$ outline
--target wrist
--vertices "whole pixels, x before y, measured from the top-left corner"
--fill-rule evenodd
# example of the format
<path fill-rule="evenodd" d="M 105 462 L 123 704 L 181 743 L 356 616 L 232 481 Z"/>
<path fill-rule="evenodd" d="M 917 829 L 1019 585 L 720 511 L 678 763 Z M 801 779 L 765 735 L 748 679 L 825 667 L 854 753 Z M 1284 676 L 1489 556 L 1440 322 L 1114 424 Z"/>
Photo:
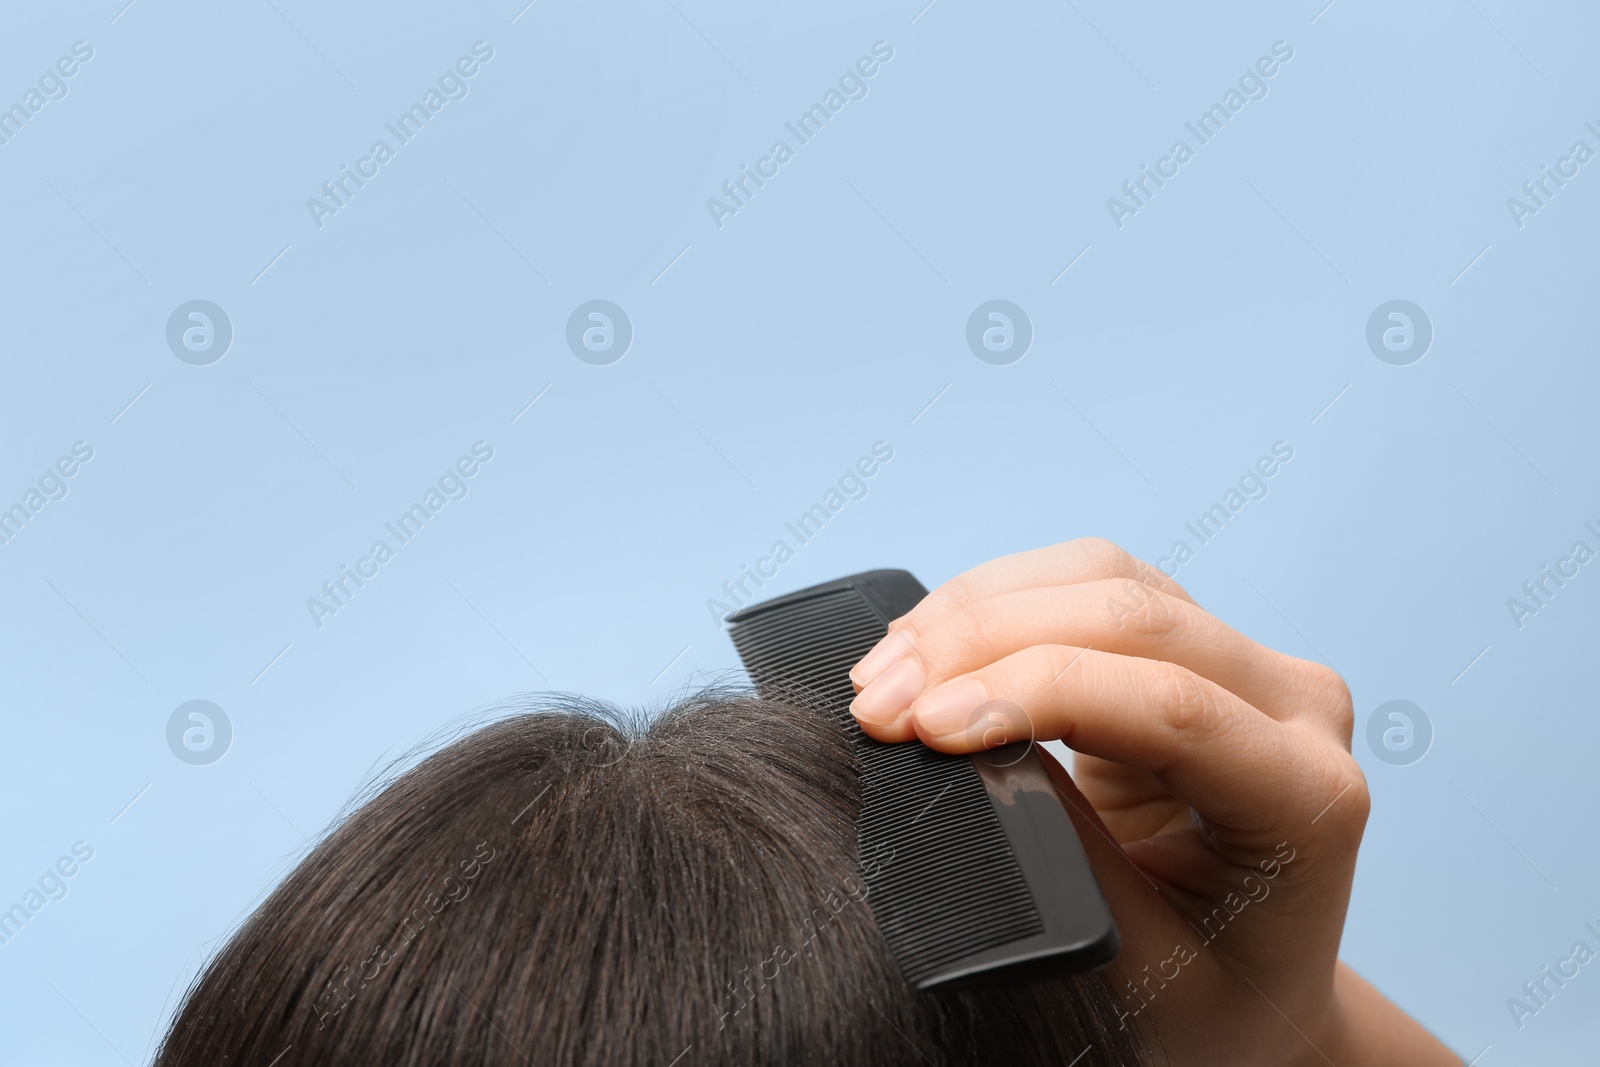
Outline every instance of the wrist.
<path fill-rule="evenodd" d="M 1341 961 L 1337 966 L 1329 1011 L 1319 1035 L 1307 1035 L 1316 1047 L 1309 1044 L 1296 1064 L 1360 1064 L 1364 1067 L 1461 1067 L 1461 1058 Z"/>

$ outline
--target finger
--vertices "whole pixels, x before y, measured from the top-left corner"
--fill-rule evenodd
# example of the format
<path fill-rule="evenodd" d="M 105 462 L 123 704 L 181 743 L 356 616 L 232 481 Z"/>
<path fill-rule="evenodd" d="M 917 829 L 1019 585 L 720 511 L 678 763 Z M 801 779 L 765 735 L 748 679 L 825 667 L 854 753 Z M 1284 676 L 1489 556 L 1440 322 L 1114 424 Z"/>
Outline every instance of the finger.
<path fill-rule="evenodd" d="M 1014 708 L 1035 740 L 1058 739 L 1077 751 L 1149 772 L 1175 796 L 1192 807 L 1227 841 L 1254 843 L 1289 824 L 1303 827 L 1342 783 L 1353 787 L 1360 775 L 1352 760 L 1319 731 L 1273 720 L 1234 694 L 1184 668 L 1171 664 L 1064 646 L 1036 645 L 930 690 L 912 704 L 911 726 L 926 744 L 945 752 L 969 752 L 1016 738 L 995 729 L 994 709 Z"/>
<path fill-rule="evenodd" d="M 1073 779 L 1104 821 L 1118 842 L 1125 844 L 1192 826 L 1192 817 L 1187 805 L 1177 799 L 1150 774 L 1142 770 L 1075 752 L 1071 761 Z"/>
<path fill-rule="evenodd" d="M 870 652 L 849 673 L 858 690 L 894 662 L 899 630 L 917 631 L 922 621 L 995 596 L 1028 587 L 1069 585 L 1093 580 L 1121 578 L 1139 582 L 1168 595 L 1194 602 L 1182 587 L 1155 567 L 1135 558 L 1108 540 L 1097 538 L 1083 538 L 990 560 L 941 584 L 904 616 L 890 624 L 890 635 Z"/>
<path fill-rule="evenodd" d="M 1038 750 L 1121 931 L 1131 959 L 1140 960 L 1153 950 L 1170 951 L 1174 937 L 1192 933 L 1181 914 L 1192 911 L 1197 890 L 1208 903 L 1237 888 L 1240 867 L 1204 843 L 1192 826 L 1162 835 L 1155 840 L 1119 844 L 1076 781 L 1043 745 Z"/>
<path fill-rule="evenodd" d="M 898 659 L 913 659 L 925 686 L 964 674 L 1035 644 L 1067 645 L 1178 664 L 1232 692 L 1273 717 L 1283 719 L 1314 713 L 1331 725 L 1333 709 L 1324 707 L 1337 697 L 1320 667 L 1259 645 L 1187 600 L 1162 593 L 1132 579 L 1099 579 L 1075 585 L 1024 589 L 1000 594 L 951 611 L 924 617 L 915 631 L 899 630 Z M 909 709 L 916 671 L 902 671 L 908 684 L 881 686 L 878 680 L 868 683 L 852 706 L 860 718 L 888 727 Z"/>

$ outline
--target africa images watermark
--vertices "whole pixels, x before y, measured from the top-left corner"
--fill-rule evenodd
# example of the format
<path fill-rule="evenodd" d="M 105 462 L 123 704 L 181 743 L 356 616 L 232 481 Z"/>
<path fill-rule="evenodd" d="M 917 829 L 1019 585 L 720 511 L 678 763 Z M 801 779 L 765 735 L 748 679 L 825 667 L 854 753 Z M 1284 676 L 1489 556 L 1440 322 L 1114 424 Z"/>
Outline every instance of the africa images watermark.
<path fill-rule="evenodd" d="M 1542 611 L 1567 583 L 1579 575 L 1581 567 L 1596 557 L 1596 552 L 1585 540 L 1579 539 L 1573 543 L 1567 554 L 1556 559 L 1553 564 L 1543 565 L 1538 576 L 1523 583 L 1522 592 L 1524 598 L 1510 597 L 1505 604 L 1518 631 L 1526 627 L 1526 620 Z M 1600 529 L 1592 522 L 1584 522 L 1584 528 L 1600 542 Z"/>
<path fill-rule="evenodd" d="M 1296 851 L 1286 840 L 1275 845 L 1273 856 L 1259 862 L 1259 876 L 1254 872 L 1244 875 L 1239 889 L 1231 889 L 1201 922 L 1198 928 L 1191 920 L 1190 925 L 1200 939 L 1199 951 L 1187 941 L 1175 945 L 1170 954 L 1157 962 L 1153 973 L 1149 963 L 1141 967 L 1144 976 L 1136 983 L 1131 979 L 1124 979 L 1127 992 L 1137 1003 L 1137 1007 L 1119 1007 L 1119 1026 L 1126 1030 L 1129 1019 L 1141 1013 L 1158 994 L 1181 975 L 1182 968 L 1199 957 L 1199 953 L 1220 937 L 1223 932 L 1250 904 L 1263 902 L 1271 893 L 1271 883 L 1296 856 Z"/>
<path fill-rule="evenodd" d="M 837 515 L 849 502 L 864 499 L 869 493 L 868 483 L 894 456 L 893 446 L 881 439 L 872 444 L 869 455 L 863 455 L 837 479 L 836 485 L 828 488 L 819 500 L 795 519 L 784 523 L 784 529 L 794 540 L 796 546 L 803 546 L 815 537 L 829 520 Z M 721 593 L 726 601 L 715 596 L 708 598 L 706 605 L 714 625 L 720 627 L 733 612 L 755 599 L 756 592 L 779 573 L 779 568 L 794 557 L 796 550 L 786 538 L 778 538 L 766 554 L 758 558 L 754 567 L 742 565 L 738 576 L 723 583 Z"/>
<path fill-rule="evenodd" d="M 68 80 L 74 77 L 94 56 L 94 49 L 84 40 L 73 42 L 70 55 L 62 55 L 38 77 L 35 87 L 28 88 L 17 102 L 0 111 L 0 145 L 9 144 L 32 118 L 37 115 L 50 103 L 64 100 L 69 94 Z"/>
<path fill-rule="evenodd" d="M 484 840 L 476 846 L 473 857 L 459 862 L 460 876 L 453 870 L 441 880 L 440 886 L 443 892 L 429 892 L 395 927 L 399 937 L 378 944 L 372 955 L 352 968 L 347 964 L 340 967 L 334 978 L 327 981 L 317 999 L 309 1005 L 318 1020 L 318 1029 L 324 1029 L 330 1020 L 351 1003 L 367 983 L 377 978 L 383 968 L 395 962 L 436 916 L 451 904 L 464 901 L 472 889 L 469 884 L 496 855 L 496 850 Z"/>
<path fill-rule="evenodd" d="M 1523 183 L 1521 191 L 1525 199 L 1514 196 L 1507 199 L 1506 205 L 1514 225 L 1520 230 L 1526 226 L 1526 219 L 1539 213 L 1568 181 L 1578 176 L 1580 168 L 1596 157 L 1596 151 L 1586 140 L 1578 139 L 1571 146 L 1567 154 L 1558 158 L 1553 169 L 1548 164 L 1542 165 L 1538 176 Z M 1600 144 L 1600 130 L 1593 121 L 1585 121 L 1585 128 Z"/>
<path fill-rule="evenodd" d="M 338 576 L 323 583 L 321 597 L 307 597 L 306 606 L 313 623 L 319 631 L 324 627 L 326 618 L 338 614 L 367 582 L 378 576 L 382 567 L 394 558 L 399 547 L 410 543 L 430 520 L 444 509 L 447 503 L 465 499 L 470 491 L 468 483 L 494 456 L 494 448 L 482 439 L 472 445 L 470 455 L 461 455 L 420 498 L 393 521 L 384 523 L 384 528 L 395 541 L 394 547 L 384 538 L 375 540 L 366 554 L 357 558 L 353 567 L 342 563 Z"/>
<path fill-rule="evenodd" d="M 1267 483 L 1294 457 L 1294 449 L 1287 441 L 1279 440 L 1272 445 L 1269 453 L 1261 455 L 1217 501 L 1195 519 L 1184 524 L 1186 530 L 1195 540 L 1194 546 L 1185 537 L 1175 541 L 1167 553 L 1158 559 L 1155 568 L 1140 561 L 1138 579 L 1128 578 L 1121 583 L 1119 595 L 1107 596 L 1106 607 L 1112 621 L 1122 630 L 1125 618 L 1135 615 L 1158 596 L 1157 590 L 1162 584 L 1156 574 L 1168 579 L 1175 578 L 1183 566 L 1191 562 L 1201 548 L 1213 540 L 1232 519 L 1251 503 L 1265 499 L 1271 493 Z"/>
<path fill-rule="evenodd" d="M 432 117 L 440 113 L 448 103 L 465 99 L 469 92 L 468 82 L 494 57 L 494 49 L 481 39 L 471 46 L 471 54 L 461 56 L 439 76 L 436 86 L 430 86 L 419 101 L 383 126 L 397 143 L 392 147 L 385 138 L 374 141 L 367 154 L 357 159 L 353 170 L 348 164 L 341 164 L 339 176 L 322 184 L 323 199 L 314 196 L 307 199 L 306 204 L 313 223 L 319 231 L 325 227 L 325 219 L 344 209 L 364 185 L 379 174 L 381 166 L 395 158 L 398 150 L 419 134 Z"/>
<path fill-rule="evenodd" d="M 1268 482 L 1294 457 L 1294 449 L 1287 441 L 1279 440 L 1272 445 L 1269 453 L 1261 455 L 1218 500 L 1193 520 L 1185 522 L 1184 527 L 1196 542 L 1191 546 L 1187 539 L 1181 538 L 1174 542 L 1167 553 L 1157 560 L 1156 566 L 1167 578 L 1175 578 L 1182 567 L 1195 559 L 1199 549 L 1214 539 L 1228 523 L 1251 503 L 1266 499 L 1270 492 Z"/>
<path fill-rule="evenodd" d="M 0 945 L 7 944 L 20 933 L 24 925 L 50 902 L 64 899 L 69 891 L 68 881 L 78 873 L 82 866 L 94 857 L 94 848 L 82 839 L 73 843 L 70 856 L 63 853 L 23 894 L 21 900 L 0 912 Z"/>
<path fill-rule="evenodd" d="M 69 454 L 60 457 L 42 473 L 34 486 L 30 486 L 15 503 L 8 507 L 0 506 L 0 545 L 7 545 L 19 534 L 27 523 L 50 503 L 64 499 L 69 493 L 69 481 L 94 457 L 94 449 L 87 441 L 80 440 L 73 443 Z"/>
<path fill-rule="evenodd" d="M 782 166 L 795 158 L 798 147 L 809 143 L 848 102 L 863 100 L 868 94 L 867 80 L 875 76 L 894 56 L 894 50 L 886 41 L 880 40 L 872 45 L 871 54 L 862 56 L 838 78 L 836 85 L 825 92 L 820 102 L 814 104 L 793 121 L 784 123 L 785 128 L 795 141 L 793 148 L 785 139 L 775 140 L 766 154 L 755 160 L 754 168 L 747 164 L 741 164 L 739 176 L 724 182 L 722 188 L 723 199 L 714 196 L 707 199 L 706 204 L 712 221 L 719 230 L 724 227 L 726 218 L 739 213 L 766 183 L 778 175 Z"/>
<path fill-rule="evenodd" d="M 1294 55 L 1294 48 L 1285 41 L 1280 40 L 1272 43 L 1270 55 L 1263 55 L 1238 78 L 1237 87 L 1229 87 L 1218 102 L 1202 113 L 1194 121 L 1183 124 L 1195 141 L 1193 148 L 1186 139 L 1176 139 L 1167 154 L 1157 159 L 1153 168 L 1148 164 L 1141 165 L 1139 177 L 1123 182 L 1122 191 L 1125 198 L 1109 197 L 1106 204 L 1112 222 L 1120 231 L 1125 225 L 1125 220 L 1141 211 L 1164 185 L 1179 174 L 1181 166 L 1191 161 L 1199 149 L 1217 136 L 1231 119 L 1242 111 L 1248 102 L 1265 99 L 1269 91 L 1267 84 Z"/>
<path fill-rule="evenodd" d="M 1525 1029 L 1528 1020 L 1547 1008 L 1568 982 L 1576 978 L 1587 963 L 1596 958 L 1597 953 L 1586 941 L 1580 939 L 1573 944 L 1569 953 L 1557 960 L 1555 964 L 1542 966 L 1536 978 L 1522 983 L 1523 996 L 1507 997 L 1506 1006 L 1518 1030 Z M 1583 925 L 1586 932 L 1600 941 L 1600 929 L 1591 921 L 1585 921 Z"/>
<path fill-rule="evenodd" d="M 725 983 L 726 993 L 720 994 L 716 1007 L 718 1011 L 718 1029 L 724 1029 L 729 1018 L 742 1012 L 781 975 L 786 967 L 813 951 L 812 944 L 834 919 L 853 903 L 862 903 L 869 895 L 869 882 L 881 872 L 883 865 L 894 858 L 894 848 L 880 844 L 875 852 L 862 860 L 862 882 L 846 878 L 842 897 L 838 891 L 829 891 L 824 897 L 824 906 L 814 907 L 802 921 L 792 924 L 799 933 L 799 938 L 778 942 L 771 954 L 755 964 L 754 971 L 747 964 L 739 975 Z"/>

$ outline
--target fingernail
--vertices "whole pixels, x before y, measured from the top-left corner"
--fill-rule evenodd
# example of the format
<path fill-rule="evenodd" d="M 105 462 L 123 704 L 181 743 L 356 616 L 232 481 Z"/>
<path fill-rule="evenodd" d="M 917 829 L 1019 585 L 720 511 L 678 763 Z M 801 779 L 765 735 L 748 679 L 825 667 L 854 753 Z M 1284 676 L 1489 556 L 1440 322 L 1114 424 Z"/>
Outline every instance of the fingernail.
<path fill-rule="evenodd" d="M 857 695 L 851 705 L 851 711 L 857 718 L 874 725 L 887 726 L 906 710 L 924 687 L 925 677 L 918 657 L 908 655 L 882 673 Z"/>
<path fill-rule="evenodd" d="M 850 670 L 849 675 L 852 681 L 859 687 L 864 688 L 892 664 L 912 651 L 911 641 L 901 633 L 895 632 L 885 636 Z"/>
<path fill-rule="evenodd" d="M 914 716 L 920 732 L 931 739 L 966 734 L 972 725 L 975 711 L 989 700 L 987 688 L 984 683 L 975 679 L 965 679 L 939 689 L 916 702 Z"/>

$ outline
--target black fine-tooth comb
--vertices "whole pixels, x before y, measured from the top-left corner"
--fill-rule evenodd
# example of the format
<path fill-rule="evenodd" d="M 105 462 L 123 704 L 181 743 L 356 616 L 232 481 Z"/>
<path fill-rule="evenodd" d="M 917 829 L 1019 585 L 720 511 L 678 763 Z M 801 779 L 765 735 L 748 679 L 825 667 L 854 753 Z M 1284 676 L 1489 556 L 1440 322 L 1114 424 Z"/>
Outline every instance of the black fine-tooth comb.
<path fill-rule="evenodd" d="M 871 908 L 907 980 L 921 991 L 949 990 L 1093 970 L 1111 961 L 1119 950 L 1119 935 L 1075 832 L 1038 753 L 1027 740 L 971 755 L 947 756 L 916 742 L 888 745 L 865 736 L 847 709 L 854 695 L 847 671 L 928 591 L 904 570 L 876 570 L 818 585 L 745 608 L 729 616 L 730 636 L 759 693 L 779 698 L 801 694 L 835 714 L 852 739 L 863 768 L 863 805 L 858 830 Z"/>

